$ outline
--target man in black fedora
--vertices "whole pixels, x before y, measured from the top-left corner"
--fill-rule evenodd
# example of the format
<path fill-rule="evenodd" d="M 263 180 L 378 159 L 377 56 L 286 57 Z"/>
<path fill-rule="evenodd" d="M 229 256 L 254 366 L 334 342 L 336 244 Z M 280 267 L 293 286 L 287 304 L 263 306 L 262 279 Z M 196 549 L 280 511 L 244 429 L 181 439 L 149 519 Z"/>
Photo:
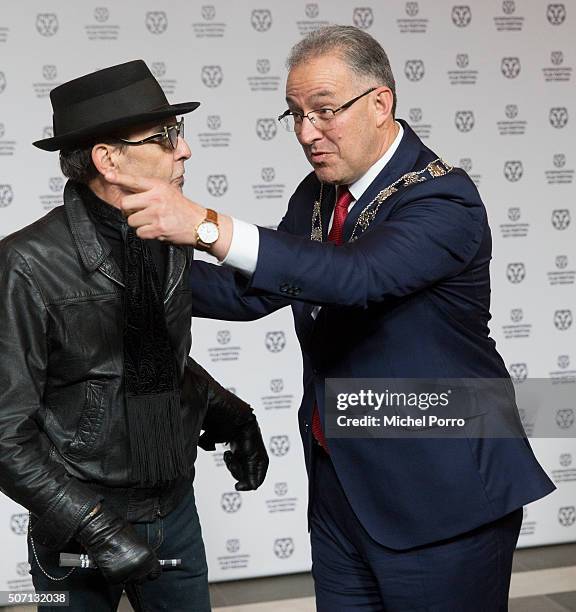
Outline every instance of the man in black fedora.
<path fill-rule="evenodd" d="M 252 408 L 220 386 L 189 356 L 191 311 L 189 277 L 192 249 L 141 240 L 127 223 L 118 206 L 123 190 L 107 182 L 104 175 L 110 169 L 153 178 L 183 188 L 185 161 L 191 156 L 178 116 L 197 109 L 199 102 L 171 105 L 144 62 L 137 60 L 91 73 L 52 90 L 54 137 L 33 143 L 41 149 L 60 152 L 61 171 L 69 178 L 64 191 L 64 205 L 0 242 L 0 489 L 31 512 L 28 541 L 31 572 L 36 591 L 70 591 L 70 610 L 115 611 L 124 587 L 135 609 L 206 611 L 210 609 L 205 555 L 192 487 L 197 444 L 212 450 L 215 442 L 231 443 L 223 458 L 241 490 L 256 489 L 264 479 L 269 461 Z M 60 568 L 58 562 L 60 551 L 87 553 L 100 569 Z M 181 567 L 161 573 L 161 558 L 182 558 Z"/>

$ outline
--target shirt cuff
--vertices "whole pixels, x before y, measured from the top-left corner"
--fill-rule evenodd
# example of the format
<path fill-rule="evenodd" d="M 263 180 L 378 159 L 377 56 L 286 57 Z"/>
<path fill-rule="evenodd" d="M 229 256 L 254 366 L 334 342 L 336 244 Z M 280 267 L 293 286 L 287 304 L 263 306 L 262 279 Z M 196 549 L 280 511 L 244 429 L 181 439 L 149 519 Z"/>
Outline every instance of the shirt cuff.
<path fill-rule="evenodd" d="M 226 256 L 221 263 L 226 266 L 234 268 L 243 274 L 249 277 L 254 273 L 257 264 L 259 244 L 259 232 L 257 226 L 245 222 L 232 217 L 233 229 L 233 235 L 229 250 Z"/>

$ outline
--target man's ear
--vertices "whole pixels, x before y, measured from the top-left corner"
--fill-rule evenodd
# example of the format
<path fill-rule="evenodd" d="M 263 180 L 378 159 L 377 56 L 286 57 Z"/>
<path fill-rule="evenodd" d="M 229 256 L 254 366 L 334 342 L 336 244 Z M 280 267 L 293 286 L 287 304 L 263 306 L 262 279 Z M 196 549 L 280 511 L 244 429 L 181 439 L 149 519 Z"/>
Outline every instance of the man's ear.
<path fill-rule="evenodd" d="M 375 90 L 375 99 L 376 111 L 377 125 L 380 126 L 387 121 L 393 119 L 392 114 L 392 109 L 394 100 L 394 96 L 390 88 L 383 86 Z"/>
<path fill-rule="evenodd" d="M 98 143 L 93 146 L 91 155 L 94 165 L 100 174 L 104 174 L 108 171 L 117 169 L 117 161 L 118 149 L 111 144 L 103 143 Z"/>

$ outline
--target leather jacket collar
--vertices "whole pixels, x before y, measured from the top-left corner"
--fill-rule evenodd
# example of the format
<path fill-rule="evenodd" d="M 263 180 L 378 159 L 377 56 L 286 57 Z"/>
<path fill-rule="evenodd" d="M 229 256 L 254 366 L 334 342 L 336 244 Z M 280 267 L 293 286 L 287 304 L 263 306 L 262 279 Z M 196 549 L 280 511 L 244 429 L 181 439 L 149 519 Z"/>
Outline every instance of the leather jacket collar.
<path fill-rule="evenodd" d="M 101 243 L 93 223 L 89 216 L 75 181 L 69 180 L 66 184 L 64 191 L 64 206 L 75 245 L 83 265 L 91 273 L 98 270 L 120 285 L 124 286 L 122 271 L 113 259 L 109 245 Z M 169 245 L 168 254 L 168 267 L 164 288 L 165 302 L 169 299 L 180 279 L 186 265 L 186 252 L 181 246 Z"/>

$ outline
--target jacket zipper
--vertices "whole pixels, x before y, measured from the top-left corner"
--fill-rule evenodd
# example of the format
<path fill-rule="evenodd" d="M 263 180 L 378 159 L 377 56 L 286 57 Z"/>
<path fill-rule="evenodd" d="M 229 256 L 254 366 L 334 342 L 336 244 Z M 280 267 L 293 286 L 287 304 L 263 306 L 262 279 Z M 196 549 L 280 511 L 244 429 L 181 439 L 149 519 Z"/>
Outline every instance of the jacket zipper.
<path fill-rule="evenodd" d="M 111 276 L 100 268 L 99 267 L 98 271 L 111 280 L 117 284 L 123 287 L 125 287 L 125 285 L 121 282 Z"/>

